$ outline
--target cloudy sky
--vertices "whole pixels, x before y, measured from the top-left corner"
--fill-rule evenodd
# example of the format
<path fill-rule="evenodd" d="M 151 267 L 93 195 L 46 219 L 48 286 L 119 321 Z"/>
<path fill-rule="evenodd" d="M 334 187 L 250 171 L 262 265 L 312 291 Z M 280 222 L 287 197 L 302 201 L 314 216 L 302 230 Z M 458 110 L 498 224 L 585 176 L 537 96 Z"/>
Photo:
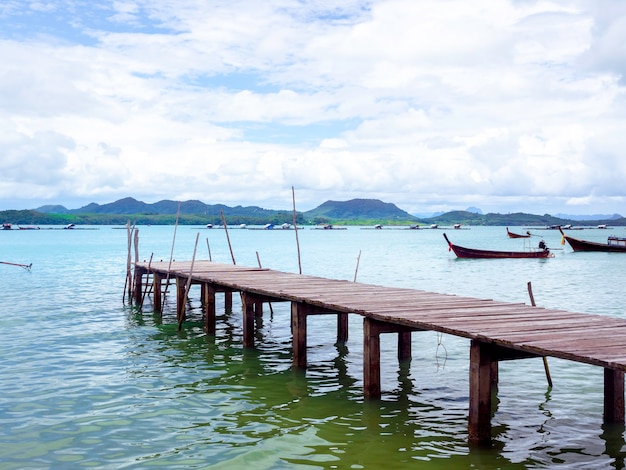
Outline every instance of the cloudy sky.
<path fill-rule="evenodd" d="M 209 204 L 254 205 L 272 209 L 291 209 L 294 186 L 298 210 L 309 210 L 330 199 L 377 198 L 415 214 L 479 207 L 483 212 L 595 214 L 626 213 L 626 2 L 622 0 L 183 0 L 2 0 L 0 7 L 0 210 L 34 208 L 44 204 L 61 204 L 74 209 L 90 202 L 107 203 L 128 196 L 147 202 L 197 199 Z"/>

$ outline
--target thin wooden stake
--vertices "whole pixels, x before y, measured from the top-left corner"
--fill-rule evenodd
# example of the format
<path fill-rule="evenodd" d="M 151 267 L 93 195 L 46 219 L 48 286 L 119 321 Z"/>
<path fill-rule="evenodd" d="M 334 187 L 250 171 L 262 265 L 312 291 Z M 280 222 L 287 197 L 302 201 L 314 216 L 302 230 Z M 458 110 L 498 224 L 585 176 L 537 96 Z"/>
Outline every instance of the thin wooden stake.
<path fill-rule="evenodd" d="M 177 228 L 179 220 L 181 202 L 179 200 L 178 206 L 173 238 L 169 263 L 167 272 L 166 277 L 166 284 L 163 293 L 163 297 L 161 305 L 162 306 L 161 310 L 164 308 L 166 299 L 167 292 L 169 287 L 170 279 L 170 275 L 171 267 L 173 259 L 173 255 L 176 237 Z M 160 313 L 162 317 L 162 311 Z"/>
<path fill-rule="evenodd" d="M 296 208 L 295 195 L 295 191 L 293 185 L 292 188 L 293 211 L 293 217 L 294 227 L 296 238 L 297 250 L 298 260 L 299 274 L 302 274 L 301 258 L 299 240 L 298 236 L 297 217 Z"/>
<path fill-rule="evenodd" d="M 234 266 L 236 263 L 231 244 L 228 232 L 226 221 L 222 210 L 220 208 L 220 213 L 222 221 L 225 231 L 229 248 L 230 250 L 231 258 L 233 262 Z"/>
<path fill-rule="evenodd" d="M 256 255 L 258 263 L 259 268 L 262 268 L 262 266 L 259 255 L 258 251 L 256 251 Z M 268 302 L 269 307 L 271 315 L 273 315 L 274 312 L 273 311 L 272 303 L 270 302 Z"/>
<path fill-rule="evenodd" d="M 182 302 L 183 302 L 183 308 L 186 308 L 186 304 L 190 287 L 191 285 L 193 271 L 194 267 L 197 248 L 200 233 L 198 232 L 195 242 L 193 255 L 192 259 L 189 273 Z M 181 310 L 181 316 L 179 320 L 178 327 L 178 331 L 181 331 L 184 316 L 182 308 Z"/>
<path fill-rule="evenodd" d="M 358 255 L 357 260 L 354 277 L 353 282 L 356 282 L 357 278 L 357 276 L 359 265 L 361 254 L 361 250 L 359 250 L 359 254 Z"/>
<path fill-rule="evenodd" d="M 212 262 L 211 250 L 210 247 L 208 238 L 207 236 L 206 240 L 208 251 L 209 257 L 209 261 Z"/>
<path fill-rule="evenodd" d="M 551 389 L 553 385 L 549 368 L 547 357 L 544 356 L 542 357 L 545 371 L 548 384 Z M 532 285 L 530 281 L 527 283 L 528 291 L 531 303 L 532 306 L 536 306 L 533 293 L 532 290 Z"/>

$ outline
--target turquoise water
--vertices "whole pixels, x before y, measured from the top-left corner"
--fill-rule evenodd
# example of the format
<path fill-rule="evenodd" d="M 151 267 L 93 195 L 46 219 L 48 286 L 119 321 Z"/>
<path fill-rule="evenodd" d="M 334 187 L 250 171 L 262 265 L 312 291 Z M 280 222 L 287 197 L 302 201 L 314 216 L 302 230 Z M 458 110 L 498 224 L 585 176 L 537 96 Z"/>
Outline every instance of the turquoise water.
<path fill-rule="evenodd" d="M 541 359 L 502 362 L 493 425 L 494 444 L 492 449 L 470 449 L 467 444 L 468 373 L 468 341 L 431 332 L 413 333 L 411 363 L 397 364 L 395 335 L 382 336 L 382 400 L 366 401 L 362 394 L 362 319 L 351 315 L 349 341 L 344 345 L 334 345 L 335 318 L 318 316 L 309 319 L 309 366 L 305 372 L 292 369 L 289 304 L 274 304 L 257 325 L 256 348 L 242 348 L 241 307 L 235 295 L 233 312 L 224 312 L 222 296 L 218 296 L 218 330 L 215 336 L 204 335 L 198 295 L 192 288 L 189 321 L 177 332 L 173 303 L 167 303 L 163 317 L 154 314 L 149 300 L 142 311 L 123 303 L 127 241 L 126 231 L 108 226 L 74 230 L 3 231 L 0 235 L 0 261 L 33 264 L 31 271 L 0 264 L 2 287 L 0 398 L 0 469 L 47 468 L 152 468 L 278 469 L 479 468 L 624 468 L 624 429 L 604 429 L 602 422 L 602 369 L 549 358 L 554 388 L 548 389 Z M 538 306 L 617 316 L 625 316 L 626 254 L 573 253 L 555 231 L 533 231 L 555 249 L 555 258 L 542 260 L 458 260 L 448 250 L 440 230 L 359 229 L 328 231 L 306 228 L 298 232 L 303 273 L 324 276 L 363 282 L 528 303 L 527 281 L 531 281 Z M 228 230 L 237 265 L 257 266 L 257 253 L 264 267 L 298 272 L 298 253 L 294 231 L 232 230 Z M 201 233 L 197 257 L 232 263 L 224 230 L 182 226 L 177 229 L 174 259 L 191 260 L 196 234 Z M 525 240 L 508 240 L 504 227 L 472 227 L 466 230 L 446 230 L 452 242 L 473 247 L 522 249 Z M 140 259 L 169 259 L 175 227 L 139 227 Z M 581 238 L 603 241 L 624 229 L 573 232 Z"/>

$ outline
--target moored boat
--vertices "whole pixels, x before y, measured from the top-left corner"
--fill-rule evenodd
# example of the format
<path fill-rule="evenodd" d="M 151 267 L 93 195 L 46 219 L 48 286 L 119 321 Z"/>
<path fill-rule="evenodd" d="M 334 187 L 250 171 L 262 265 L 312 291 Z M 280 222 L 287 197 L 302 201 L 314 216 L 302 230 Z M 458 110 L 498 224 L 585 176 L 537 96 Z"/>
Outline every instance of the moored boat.
<path fill-rule="evenodd" d="M 530 238 L 531 236 L 530 232 L 528 231 L 527 230 L 526 234 L 519 234 L 509 231 L 508 227 L 506 227 L 507 235 L 511 238 Z"/>
<path fill-rule="evenodd" d="M 477 249 L 464 247 L 451 243 L 445 233 L 443 235 L 449 246 L 449 249 L 454 252 L 458 258 L 489 258 L 493 259 L 516 258 L 546 258 L 555 256 L 550 251 L 543 240 L 539 242 L 539 248 L 525 251 L 501 251 Z"/>
<path fill-rule="evenodd" d="M 583 240 L 566 235 L 560 227 L 559 228 L 562 235 L 562 245 L 566 240 L 574 251 L 585 251 L 608 252 L 619 252 L 626 253 L 626 237 L 619 237 L 612 235 L 607 238 L 607 243 L 596 242 Z"/>

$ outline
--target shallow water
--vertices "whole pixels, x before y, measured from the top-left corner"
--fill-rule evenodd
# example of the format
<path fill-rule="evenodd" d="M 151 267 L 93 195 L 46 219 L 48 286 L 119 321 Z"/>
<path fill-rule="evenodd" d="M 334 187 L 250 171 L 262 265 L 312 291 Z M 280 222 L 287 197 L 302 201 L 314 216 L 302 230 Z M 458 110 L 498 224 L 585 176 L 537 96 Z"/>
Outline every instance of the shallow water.
<path fill-rule="evenodd" d="M 382 398 L 371 402 L 362 398 L 362 319 L 350 316 L 350 340 L 344 345 L 334 344 L 335 321 L 321 315 L 309 319 L 308 366 L 305 372 L 292 369 L 289 304 L 273 304 L 258 323 L 255 349 L 242 348 L 241 307 L 234 295 L 233 312 L 224 312 L 222 297 L 218 296 L 218 330 L 215 336 L 204 335 L 198 295 L 192 288 L 190 319 L 178 332 L 172 302 L 167 303 L 163 317 L 153 314 L 150 300 L 141 312 L 123 301 L 127 246 L 127 231 L 111 227 L 0 232 L 0 261 L 34 264 L 31 271 L 0 264 L 3 300 L 0 382 L 0 469 L 45 468 L 231 468 L 268 469 L 295 468 L 443 468 L 624 468 L 623 428 L 602 428 L 602 369 L 549 358 L 554 388 L 549 390 L 540 358 L 501 363 L 497 405 L 493 419 L 494 446 L 490 449 L 470 449 L 467 444 L 468 375 L 468 340 L 429 332 L 413 333 L 411 363 L 397 364 L 395 335 L 382 335 Z M 440 230 L 360 229 L 324 231 L 307 228 L 297 231 L 303 273 L 361 282 L 528 303 L 527 281 L 531 281 L 538 306 L 624 317 L 626 300 L 618 286 L 624 285 L 626 254 L 573 253 L 556 231 L 534 231 L 533 244 L 543 237 L 556 255 L 547 260 L 458 260 L 448 250 Z M 228 230 L 233 254 L 238 265 L 257 266 L 257 255 L 265 267 L 298 273 L 298 251 L 294 231 L 232 229 Z M 181 226 L 176 231 L 174 259 L 191 259 L 197 232 L 200 236 L 197 257 L 231 263 L 230 249 L 223 230 Z M 524 240 L 508 240 L 504 227 L 473 227 L 446 232 L 454 243 L 481 248 L 522 248 Z M 169 259 L 175 227 L 143 227 L 139 227 L 140 258 Z M 602 240 L 613 231 L 591 229 L 574 233 L 580 238 Z"/>

